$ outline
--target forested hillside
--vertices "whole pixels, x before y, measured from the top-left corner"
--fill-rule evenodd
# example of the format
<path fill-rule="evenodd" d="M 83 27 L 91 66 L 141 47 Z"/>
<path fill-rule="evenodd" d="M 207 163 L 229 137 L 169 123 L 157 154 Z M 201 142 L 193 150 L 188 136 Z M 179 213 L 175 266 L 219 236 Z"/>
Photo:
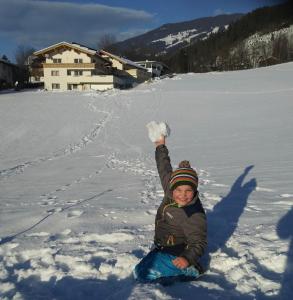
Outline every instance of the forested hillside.
<path fill-rule="evenodd" d="M 173 72 L 204 72 L 214 70 L 233 70 L 251 68 L 285 62 L 293 60 L 293 20 L 293 6 L 290 1 L 280 5 L 269 7 L 260 8 L 244 16 L 231 24 L 228 29 L 211 35 L 207 39 L 199 41 L 187 47 L 182 48 L 173 55 L 163 56 L 159 58 L 169 65 Z"/>

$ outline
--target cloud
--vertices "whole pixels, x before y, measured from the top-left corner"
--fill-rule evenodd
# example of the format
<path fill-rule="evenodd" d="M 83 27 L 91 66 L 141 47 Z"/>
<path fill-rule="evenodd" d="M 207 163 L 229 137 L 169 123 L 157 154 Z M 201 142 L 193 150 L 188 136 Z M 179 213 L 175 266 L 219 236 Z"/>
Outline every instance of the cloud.
<path fill-rule="evenodd" d="M 222 9 L 218 8 L 219 9 L 214 10 L 213 15 L 215 16 L 219 15 L 228 14 L 228 12 L 227 12 Z"/>
<path fill-rule="evenodd" d="M 126 31 L 121 31 L 119 34 L 118 38 L 123 41 L 124 40 L 140 35 L 141 35 L 151 30 L 152 29 L 147 28 L 139 29 L 133 28 L 135 29 L 131 29 Z"/>
<path fill-rule="evenodd" d="M 83 43 L 90 46 L 96 46 L 99 37 L 106 33 L 116 34 L 119 39 L 120 32 L 135 32 L 138 28 L 142 28 L 148 26 L 152 23 L 154 16 L 144 11 L 96 4 L 82 4 L 63 2 L 56 2 L 29 0 L 1 0 L 0 19 L 0 36 L 15 41 L 16 44 L 26 44 L 34 47 L 38 49 L 64 40 L 69 42 L 73 41 Z"/>

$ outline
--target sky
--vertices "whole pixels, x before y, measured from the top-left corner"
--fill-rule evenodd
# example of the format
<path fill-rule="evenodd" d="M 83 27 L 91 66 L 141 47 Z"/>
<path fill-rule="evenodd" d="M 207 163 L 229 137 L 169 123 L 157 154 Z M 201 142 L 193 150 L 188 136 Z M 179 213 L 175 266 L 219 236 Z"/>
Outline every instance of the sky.
<path fill-rule="evenodd" d="M 282 0 L 155 0 L 0 0 L 0 59 L 4 53 L 10 60 L 14 61 L 15 52 L 18 46 L 32 47 L 37 50 L 62 41 L 75 42 L 96 48 L 100 37 L 106 34 L 113 34 L 117 40 L 124 40 L 156 28 L 164 24 L 184 21 L 221 14 L 240 13 L 246 13 L 259 7 L 275 5 Z"/>

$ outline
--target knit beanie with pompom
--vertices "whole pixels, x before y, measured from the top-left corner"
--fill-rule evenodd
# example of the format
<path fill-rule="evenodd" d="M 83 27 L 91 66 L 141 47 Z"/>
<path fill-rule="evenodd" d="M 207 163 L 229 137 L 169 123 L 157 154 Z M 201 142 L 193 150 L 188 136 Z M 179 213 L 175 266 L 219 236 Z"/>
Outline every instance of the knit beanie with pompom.
<path fill-rule="evenodd" d="M 191 167 L 189 161 L 185 160 L 179 163 L 179 167 L 172 173 L 169 184 L 172 191 L 181 185 L 189 185 L 193 188 L 195 192 L 197 191 L 198 183 L 198 177 L 196 171 L 192 168 Z"/>

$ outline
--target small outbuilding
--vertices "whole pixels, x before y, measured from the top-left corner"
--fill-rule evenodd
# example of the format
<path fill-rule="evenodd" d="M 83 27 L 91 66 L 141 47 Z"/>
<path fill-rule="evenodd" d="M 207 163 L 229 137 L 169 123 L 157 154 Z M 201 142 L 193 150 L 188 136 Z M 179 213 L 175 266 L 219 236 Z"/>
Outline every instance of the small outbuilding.
<path fill-rule="evenodd" d="M 154 77 L 159 77 L 167 73 L 169 69 L 164 63 L 156 61 L 151 61 L 148 60 L 144 61 L 138 61 L 135 63 L 147 69 L 150 74 L 151 72 L 151 76 Z"/>
<path fill-rule="evenodd" d="M 14 87 L 15 75 L 17 67 L 16 65 L 11 63 L 7 60 L 3 59 L 0 59 L 0 89 L 9 88 Z"/>

